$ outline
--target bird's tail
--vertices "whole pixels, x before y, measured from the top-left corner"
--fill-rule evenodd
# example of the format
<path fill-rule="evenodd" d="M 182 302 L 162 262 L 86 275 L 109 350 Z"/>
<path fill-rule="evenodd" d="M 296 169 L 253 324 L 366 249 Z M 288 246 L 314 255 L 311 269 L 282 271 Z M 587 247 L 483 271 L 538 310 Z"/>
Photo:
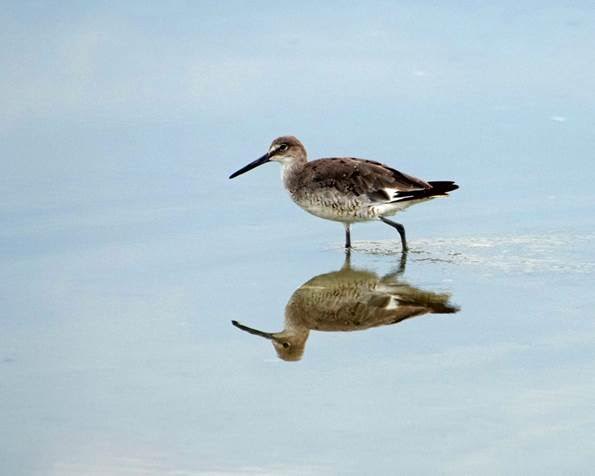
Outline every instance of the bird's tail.
<path fill-rule="evenodd" d="M 432 187 L 419 190 L 405 191 L 397 193 L 395 199 L 388 203 L 404 202 L 407 201 L 424 200 L 436 197 L 448 196 L 448 192 L 458 189 L 460 187 L 452 181 L 432 181 L 427 183 Z"/>
<path fill-rule="evenodd" d="M 429 183 L 432 187 L 431 191 L 431 195 L 439 195 L 446 194 L 451 191 L 455 190 L 460 187 L 452 181 L 431 181 L 427 183 Z"/>

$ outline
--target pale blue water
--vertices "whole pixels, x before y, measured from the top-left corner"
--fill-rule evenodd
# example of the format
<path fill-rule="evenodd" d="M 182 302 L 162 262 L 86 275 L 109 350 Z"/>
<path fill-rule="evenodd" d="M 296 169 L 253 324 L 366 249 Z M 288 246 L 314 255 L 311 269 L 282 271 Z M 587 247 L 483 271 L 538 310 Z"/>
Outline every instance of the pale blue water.
<path fill-rule="evenodd" d="M 147 6 L 143 4 L 8 2 L 2 20 L 0 51 L 5 72 L 1 80 L 0 275 L 0 475 L 150 474 L 587 474 L 595 461 L 595 363 L 595 195 L 593 191 L 595 136 L 594 10 L 590 3 L 506 2 L 489 8 L 473 2 L 431 4 L 380 2 L 365 5 L 202 2 Z M 361 332 L 311 332 L 300 362 L 282 362 L 268 341 L 233 328 L 231 319 L 268 332 L 284 329 L 284 308 L 295 290 L 315 276 L 336 271 L 343 265 L 342 226 L 306 215 L 287 199 L 274 163 L 229 182 L 228 174 L 261 155 L 276 135 L 297 134 L 314 157 L 349 154 L 385 162 L 428 180 L 455 179 L 462 187 L 449 198 L 414 207 L 400 217 L 413 246 L 401 281 L 426 292 L 449 294 L 459 313 L 428 315 Z M 377 223 L 354 226 L 352 266 L 384 276 L 399 267 L 398 241 L 390 227 Z"/>

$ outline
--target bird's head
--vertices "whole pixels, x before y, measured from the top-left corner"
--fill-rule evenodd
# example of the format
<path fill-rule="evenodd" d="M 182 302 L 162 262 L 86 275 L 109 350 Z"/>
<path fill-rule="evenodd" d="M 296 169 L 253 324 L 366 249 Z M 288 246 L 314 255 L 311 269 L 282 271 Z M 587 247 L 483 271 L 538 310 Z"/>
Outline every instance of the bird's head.
<path fill-rule="evenodd" d="M 276 351 L 279 358 L 286 361 L 297 361 L 302 358 L 309 333 L 307 329 L 301 329 L 297 332 L 293 332 L 289 330 L 285 330 L 281 332 L 274 333 L 264 332 L 244 325 L 234 320 L 232 324 L 236 327 L 250 334 L 266 338 L 271 341 Z"/>
<path fill-rule="evenodd" d="M 230 179 L 234 178 L 266 163 L 275 161 L 280 163 L 285 166 L 298 162 L 305 162 L 307 159 L 307 154 L 304 146 L 295 136 L 282 136 L 275 139 L 271 144 L 267 153 L 258 159 L 248 164 L 230 175 Z"/>

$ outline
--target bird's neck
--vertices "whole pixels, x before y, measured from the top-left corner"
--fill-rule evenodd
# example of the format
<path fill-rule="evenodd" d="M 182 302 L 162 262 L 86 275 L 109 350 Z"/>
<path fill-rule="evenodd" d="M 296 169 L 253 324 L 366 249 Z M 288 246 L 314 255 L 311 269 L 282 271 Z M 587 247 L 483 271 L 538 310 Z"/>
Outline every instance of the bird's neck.
<path fill-rule="evenodd" d="M 305 159 L 295 159 L 280 162 L 281 163 L 281 177 L 286 188 L 291 188 L 290 185 L 293 179 L 301 170 L 308 161 Z"/>

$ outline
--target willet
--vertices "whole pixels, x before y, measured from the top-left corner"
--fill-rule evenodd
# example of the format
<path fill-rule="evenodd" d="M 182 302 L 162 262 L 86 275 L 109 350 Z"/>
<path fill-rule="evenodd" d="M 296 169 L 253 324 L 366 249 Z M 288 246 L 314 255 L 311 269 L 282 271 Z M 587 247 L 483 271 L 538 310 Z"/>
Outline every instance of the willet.
<path fill-rule="evenodd" d="M 279 162 L 282 167 L 282 180 L 293 201 L 306 211 L 318 217 L 343 223 L 345 228 L 345 247 L 348 251 L 351 247 L 350 227 L 354 223 L 379 219 L 397 230 L 400 236 L 403 251 L 407 251 L 405 230 L 402 224 L 392 221 L 387 218 L 411 206 L 444 195 L 459 188 L 453 181 L 433 181 L 427 182 L 401 172 L 379 162 L 348 157 L 324 158 L 308 162 L 305 147 L 295 136 L 283 136 L 274 140 L 266 154 L 230 175 L 230 179 L 268 162 Z"/>
<path fill-rule="evenodd" d="M 357 331 L 399 323 L 410 318 L 427 314 L 451 314 L 459 311 L 458 307 L 449 303 L 450 294 L 431 292 L 414 287 L 399 279 L 405 263 L 401 261 L 401 269 L 382 277 L 372 271 L 352 268 L 348 257 L 339 271 L 322 274 L 314 277 L 305 283 L 294 292 L 286 305 L 284 331 L 271 333 L 249 327 L 236 321 L 232 321 L 234 326 L 251 334 L 263 337 L 271 341 L 279 357 L 284 360 L 292 361 L 301 360 L 310 331 L 342 332 Z"/>

